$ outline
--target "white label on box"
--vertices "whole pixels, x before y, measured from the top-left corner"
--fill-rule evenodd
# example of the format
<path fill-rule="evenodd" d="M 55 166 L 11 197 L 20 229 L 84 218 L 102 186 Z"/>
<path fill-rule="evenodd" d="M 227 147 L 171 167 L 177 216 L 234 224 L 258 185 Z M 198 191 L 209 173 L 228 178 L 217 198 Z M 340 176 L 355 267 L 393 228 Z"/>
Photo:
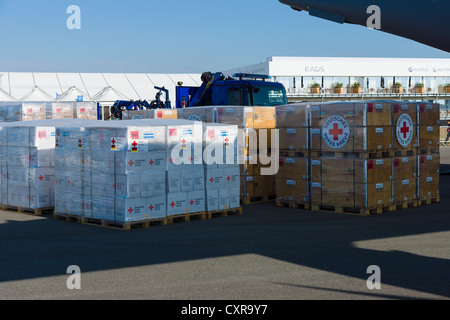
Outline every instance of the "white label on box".
<path fill-rule="evenodd" d="M 144 152 L 148 152 L 148 144 L 146 141 L 142 140 L 133 140 L 133 141 L 129 147 L 129 151 L 133 152 L 137 152 L 139 153 Z"/>
<path fill-rule="evenodd" d="M 384 164 L 384 160 L 382 159 L 377 159 L 376 161 L 376 165 L 380 165 Z"/>
<path fill-rule="evenodd" d="M 120 138 L 112 138 L 111 141 L 111 151 L 125 151 L 125 145 L 126 139 L 122 137 L 118 137 Z"/>
<path fill-rule="evenodd" d="M 433 158 L 433 156 L 431 155 L 427 155 L 426 158 L 426 160 L 432 160 Z"/>
<path fill-rule="evenodd" d="M 253 181 L 254 179 L 254 177 L 252 176 L 247 176 L 246 179 L 246 181 Z"/>
<path fill-rule="evenodd" d="M 378 109 L 382 109 L 383 107 L 383 105 L 381 104 L 375 104 L 375 108 Z"/>
<path fill-rule="evenodd" d="M 321 188 L 321 183 L 318 183 L 314 182 L 310 185 L 313 187 L 317 188 Z"/>
<path fill-rule="evenodd" d="M 403 158 L 402 159 L 403 164 L 404 163 L 409 162 L 409 158 L 405 157 Z"/>
<path fill-rule="evenodd" d="M 296 133 L 296 129 L 287 129 L 287 134 L 295 134 Z"/>
<path fill-rule="evenodd" d="M 296 181 L 294 180 L 286 180 L 286 184 L 289 185 L 296 185 Z"/>
<path fill-rule="evenodd" d="M 431 176 L 432 177 L 427 177 L 426 180 L 426 182 L 432 182 L 433 181 L 433 177 Z"/>
<path fill-rule="evenodd" d="M 286 106 L 286 111 L 290 112 L 295 110 L 294 107 L 290 106 L 288 106 L 287 108 Z"/>
<path fill-rule="evenodd" d="M 296 164 L 295 163 L 295 158 L 286 158 L 286 163 Z"/>
<path fill-rule="evenodd" d="M 429 127 L 431 126 L 427 127 L 427 131 L 432 132 L 433 131 L 433 127 Z"/>
<path fill-rule="evenodd" d="M 376 133 L 383 133 L 383 131 L 384 133 L 383 128 L 376 128 Z"/>
<path fill-rule="evenodd" d="M 311 129 L 311 133 L 314 134 L 320 134 L 320 129 Z"/>
<path fill-rule="evenodd" d="M 234 109 L 232 108 L 226 108 L 226 112 L 229 113 L 233 113 L 234 111 Z"/>
<path fill-rule="evenodd" d="M 402 184 L 405 185 L 409 184 L 409 180 L 407 178 L 406 180 L 402 180 Z"/>
<path fill-rule="evenodd" d="M 246 109 L 245 107 L 245 112 L 248 113 L 253 113 L 253 108 L 251 108 L 247 107 Z"/>
<path fill-rule="evenodd" d="M 320 111 L 320 106 L 311 106 L 310 110 L 313 111 Z"/>
<path fill-rule="evenodd" d="M 376 189 L 379 189 L 384 188 L 384 184 L 382 183 L 377 183 L 376 185 Z"/>
<path fill-rule="evenodd" d="M 321 165 L 321 160 L 312 160 L 311 163 L 313 165 Z"/>
<path fill-rule="evenodd" d="M 408 109 L 408 105 L 404 104 L 403 103 L 401 108 L 404 110 L 407 110 Z"/>
<path fill-rule="evenodd" d="M 431 105 L 427 105 L 426 109 L 427 108 L 428 109 L 432 109 L 434 107 Z"/>

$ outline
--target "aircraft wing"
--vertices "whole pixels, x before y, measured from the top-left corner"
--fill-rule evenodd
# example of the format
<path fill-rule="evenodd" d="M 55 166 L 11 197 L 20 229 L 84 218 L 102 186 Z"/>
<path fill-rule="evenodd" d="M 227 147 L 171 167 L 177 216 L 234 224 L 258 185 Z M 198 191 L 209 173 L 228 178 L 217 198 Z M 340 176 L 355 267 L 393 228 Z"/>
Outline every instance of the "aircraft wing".
<path fill-rule="evenodd" d="M 369 7 L 374 5 L 379 8 L 380 26 L 381 31 L 410 39 L 435 48 L 448 52 L 450 52 L 450 0 L 419 0 L 415 1 L 399 0 L 394 1 L 390 0 L 361 0 L 357 1 L 347 0 L 279 0 L 280 2 L 289 6 L 296 10 L 300 10 L 308 11 L 310 15 L 330 20 L 335 22 L 357 24 L 363 26 L 368 26 L 368 20 L 373 22 L 372 18 L 375 11 L 368 11 Z"/>

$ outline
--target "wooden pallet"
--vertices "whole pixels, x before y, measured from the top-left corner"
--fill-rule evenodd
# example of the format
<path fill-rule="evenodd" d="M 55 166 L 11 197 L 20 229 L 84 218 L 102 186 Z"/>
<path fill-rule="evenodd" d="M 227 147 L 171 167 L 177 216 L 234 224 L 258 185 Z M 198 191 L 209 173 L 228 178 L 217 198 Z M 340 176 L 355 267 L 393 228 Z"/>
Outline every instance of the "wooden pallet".
<path fill-rule="evenodd" d="M 394 204 L 396 208 L 396 210 L 400 210 L 404 209 L 413 208 L 418 206 L 418 200 L 416 199 L 412 200 L 407 200 L 397 203 Z"/>
<path fill-rule="evenodd" d="M 18 213 L 32 214 L 36 216 L 41 216 L 45 214 L 52 214 L 54 211 L 54 207 L 40 208 L 32 208 L 20 207 L 8 205 L 0 205 L 0 211 L 14 211 Z"/>
<path fill-rule="evenodd" d="M 276 206 L 279 207 L 285 207 L 297 209 L 311 210 L 311 203 L 307 202 L 301 202 L 293 200 L 277 200 L 276 202 Z"/>
<path fill-rule="evenodd" d="M 375 159 L 388 158 L 394 155 L 392 150 L 382 150 L 374 152 L 344 152 L 322 151 L 311 151 L 311 157 L 318 158 L 326 157 L 337 158 L 348 158 L 371 159 Z"/>
<path fill-rule="evenodd" d="M 258 203 L 273 201 L 276 199 L 276 195 L 264 195 L 262 196 L 250 196 L 242 197 L 241 200 L 241 204 L 247 205 L 251 204 Z"/>
<path fill-rule="evenodd" d="M 434 203 L 439 203 L 440 201 L 440 196 L 439 194 L 433 197 L 430 197 L 422 198 L 418 200 L 418 206 L 429 205 L 430 205 Z"/>
<path fill-rule="evenodd" d="M 413 156 L 417 155 L 417 149 L 400 149 L 396 150 L 393 150 L 393 156 L 396 157 L 400 157 Z"/>
<path fill-rule="evenodd" d="M 177 215 L 173 215 L 167 216 L 168 224 L 171 224 L 177 221 L 188 222 L 190 222 L 192 218 L 198 220 L 203 220 L 207 219 L 207 213 L 204 211 L 201 212 L 191 213 Z"/>
<path fill-rule="evenodd" d="M 279 156 L 286 157 L 304 158 L 310 156 L 310 151 L 308 150 L 297 150 L 281 149 L 283 150 L 279 150 Z"/>
<path fill-rule="evenodd" d="M 225 217 L 231 214 L 241 215 L 243 212 L 242 206 L 238 208 L 226 209 L 214 211 L 207 211 L 206 214 L 207 218 L 210 219 L 217 216 L 221 217 Z"/>
<path fill-rule="evenodd" d="M 417 154 L 420 155 L 435 154 L 439 154 L 440 152 L 439 147 L 428 147 L 426 148 L 418 148 L 417 150 Z"/>
<path fill-rule="evenodd" d="M 65 219 L 66 221 L 75 222 L 86 225 L 116 229 L 128 230 L 139 227 L 142 228 L 148 228 L 152 225 L 168 225 L 168 218 L 159 218 L 148 220 L 139 221 L 121 222 L 113 221 L 104 219 L 100 219 L 84 217 L 75 215 L 60 213 L 55 212 L 53 216 L 56 219 Z"/>
<path fill-rule="evenodd" d="M 362 216 L 368 216 L 374 214 L 381 214 L 384 212 L 388 212 L 395 211 L 395 206 L 389 205 L 378 206 L 374 207 L 354 208 L 338 206 L 328 206 L 315 204 L 311 204 L 311 211 L 316 211 L 331 212 L 341 214 L 346 214 Z"/>

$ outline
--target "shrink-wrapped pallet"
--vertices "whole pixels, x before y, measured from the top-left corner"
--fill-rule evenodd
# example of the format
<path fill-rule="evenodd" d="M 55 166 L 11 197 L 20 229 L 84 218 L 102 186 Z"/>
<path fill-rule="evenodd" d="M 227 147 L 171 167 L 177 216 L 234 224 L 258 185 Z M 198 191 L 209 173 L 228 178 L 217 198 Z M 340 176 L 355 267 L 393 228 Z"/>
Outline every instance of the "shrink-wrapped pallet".
<path fill-rule="evenodd" d="M 53 120 L 41 120 L 31 121 L 23 122 L 15 122 L 3 124 L 1 132 L 1 144 L 2 154 L 0 161 L 0 165 L 2 173 L 2 203 L 9 206 L 28 209 L 37 209 L 53 207 L 54 203 L 54 162 L 55 130 L 56 122 Z"/>

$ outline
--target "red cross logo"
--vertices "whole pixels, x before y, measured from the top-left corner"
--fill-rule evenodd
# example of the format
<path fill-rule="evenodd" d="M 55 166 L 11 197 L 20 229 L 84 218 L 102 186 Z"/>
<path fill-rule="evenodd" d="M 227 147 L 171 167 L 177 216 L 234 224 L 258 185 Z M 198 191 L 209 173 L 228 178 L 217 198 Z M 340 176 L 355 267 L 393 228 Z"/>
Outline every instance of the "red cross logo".
<path fill-rule="evenodd" d="M 38 179 L 42 182 L 44 179 L 45 178 L 41 175 Z"/>
<path fill-rule="evenodd" d="M 172 201 L 173 202 L 169 205 L 173 208 L 174 208 L 176 204 Z"/>
<path fill-rule="evenodd" d="M 128 211 L 131 215 L 133 211 L 134 211 L 132 207 L 130 207 Z"/>
<path fill-rule="evenodd" d="M 149 207 L 150 211 L 153 211 L 154 207 L 155 206 L 151 205 Z"/>
<path fill-rule="evenodd" d="M 190 202 L 188 202 L 192 205 L 191 206 L 195 204 L 193 203 L 195 203 L 193 199 L 192 198 Z"/>
<path fill-rule="evenodd" d="M 229 142 L 229 138 L 227 137 L 225 140 L 225 142 Z"/>
<path fill-rule="evenodd" d="M 135 140 L 132 144 L 133 147 L 136 148 L 137 144 Z"/>
<path fill-rule="evenodd" d="M 130 166 L 131 168 L 134 164 L 134 163 L 131 159 L 129 163 L 128 163 Z"/>
<path fill-rule="evenodd" d="M 71 182 L 70 180 L 67 182 L 70 187 Z"/>
<path fill-rule="evenodd" d="M 80 145 L 82 144 L 82 140 L 81 137 L 78 141 Z"/>
<path fill-rule="evenodd" d="M 407 135 L 407 134 L 410 130 L 410 129 L 407 125 L 406 120 L 404 123 L 403 121 L 403 126 L 400 131 L 401 131 L 402 134 L 403 132 L 403 138 L 406 139 Z"/>
<path fill-rule="evenodd" d="M 231 178 L 229 175 L 227 178 L 228 182 L 232 179 Z"/>
<path fill-rule="evenodd" d="M 152 158 L 149 162 L 149 163 L 151 166 L 155 163 L 154 162 Z"/>
<path fill-rule="evenodd" d="M 169 160 L 170 163 L 173 163 L 173 159 L 172 156 Z"/>
<path fill-rule="evenodd" d="M 214 178 L 212 176 L 211 179 L 209 180 L 212 184 L 214 182 Z"/>
<path fill-rule="evenodd" d="M 183 140 L 181 141 L 184 145 L 186 142 L 186 141 L 183 137 Z"/>
<path fill-rule="evenodd" d="M 116 142 L 114 138 L 113 138 L 112 142 L 111 140 L 112 145 L 115 145 Z"/>
<path fill-rule="evenodd" d="M 329 130 L 329 134 L 333 136 L 333 138 L 335 141 L 339 140 L 339 135 L 343 134 L 343 129 L 339 129 L 339 127 L 337 123 L 334 123 L 333 125 L 333 129 L 331 129 Z"/>

